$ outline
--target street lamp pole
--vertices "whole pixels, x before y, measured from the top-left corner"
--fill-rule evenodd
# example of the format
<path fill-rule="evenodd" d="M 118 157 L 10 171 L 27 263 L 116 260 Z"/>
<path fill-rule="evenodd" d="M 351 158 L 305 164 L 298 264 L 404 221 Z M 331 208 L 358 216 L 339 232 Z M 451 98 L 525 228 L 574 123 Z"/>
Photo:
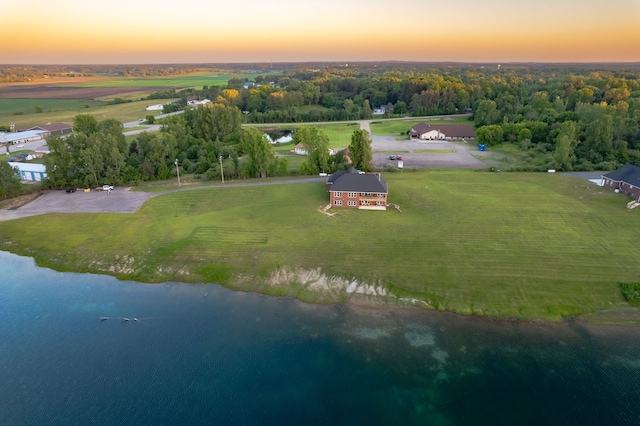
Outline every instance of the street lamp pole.
<path fill-rule="evenodd" d="M 180 180 L 179 169 L 178 164 L 178 160 L 177 157 L 175 160 L 175 164 L 177 173 L 178 185 L 179 186 L 181 185 Z"/>
<path fill-rule="evenodd" d="M 222 155 L 219 156 L 220 167 L 222 183 L 224 184 L 224 175 L 222 163 Z"/>

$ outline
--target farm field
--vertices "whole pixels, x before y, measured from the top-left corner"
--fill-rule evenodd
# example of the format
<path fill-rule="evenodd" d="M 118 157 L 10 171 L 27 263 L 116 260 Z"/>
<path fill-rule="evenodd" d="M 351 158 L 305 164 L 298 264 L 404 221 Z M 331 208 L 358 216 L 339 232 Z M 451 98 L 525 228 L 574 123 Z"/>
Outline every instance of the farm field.
<path fill-rule="evenodd" d="M 149 115 L 159 115 L 161 111 L 145 111 L 146 107 L 154 103 L 161 103 L 170 102 L 170 99 L 162 100 L 150 100 L 130 102 L 112 105 L 102 102 L 62 100 L 50 100 L 46 109 L 41 113 L 36 113 L 32 106 L 23 110 L 29 113 L 18 115 L 13 114 L 12 103 L 18 101 L 24 101 L 22 105 L 38 105 L 44 108 L 44 104 L 34 100 L 10 100 L 2 99 L 0 103 L 0 124 L 13 123 L 18 127 L 29 127 L 47 123 L 60 122 L 71 124 L 75 116 L 79 114 L 90 114 L 101 120 L 108 118 L 114 118 L 122 122 L 134 121 Z M 71 108 L 76 104 L 78 108 Z"/>
<path fill-rule="evenodd" d="M 74 117 L 79 114 L 89 113 L 100 119 L 114 118 L 124 122 L 143 118 L 149 113 L 145 111 L 146 106 L 155 103 L 169 102 L 171 99 L 141 100 L 154 91 L 170 88 L 178 89 L 192 87 L 200 89 L 204 86 L 225 85 L 231 77 L 254 79 L 257 74 L 242 73 L 236 74 L 217 74 L 208 73 L 202 74 L 157 78 L 94 77 L 88 78 L 43 80 L 38 84 L 0 84 L 0 124 L 5 125 L 13 123 L 20 127 L 28 127 L 51 122 L 62 122 L 71 123 Z M 132 102 L 108 106 L 108 101 L 118 97 Z"/>
<path fill-rule="evenodd" d="M 76 87 L 90 87 L 94 88 L 103 87 L 119 87 L 123 88 L 130 87 L 149 87 L 154 89 L 163 88 L 179 88 L 192 87 L 200 89 L 204 86 L 215 86 L 226 85 L 230 78 L 246 78 L 252 81 L 259 74 L 251 73 L 225 74 L 205 73 L 201 74 L 178 76 L 171 76 L 147 78 L 127 78 L 123 77 L 111 78 L 105 78 L 94 81 L 85 82 L 78 84 L 66 83 L 66 85 Z"/>
<path fill-rule="evenodd" d="M 626 211 L 627 196 L 610 192 L 584 180 L 558 175 L 517 173 L 493 173 L 456 170 L 437 170 L 384 174 L 390 189 L 390 202 L 398 204 L 403 211 L 390 210 L 383 212 L 332 209 L 332 218 L 317 211 L 328 202 L 325 185 L 312 183 L 264 186 L 211 188 L 168 194 L 152 198 L 135 214 L 59 214 L 18 219 L 0 230 L 3 249 L 35 257 L 39 264 L 57 269 L 112 274 L 121 278 L 153 282 L 168 281 L 217 282 L 233 288 L 277 295 L 288 295 L 315 302 L 345 300 L 345 294 L 313 292 L 305 282 L 273 283 L 272 277 L 277 268 L 306 270 L 382 286 L 396 296 L 433 309 L 486 316 L 557 321 L 569 316 L 627 307 L 618 288 L 618 282 L 634 282 L 640 272 L 635 253 L 640 230 L 636 225 L 640 211 Z"/>

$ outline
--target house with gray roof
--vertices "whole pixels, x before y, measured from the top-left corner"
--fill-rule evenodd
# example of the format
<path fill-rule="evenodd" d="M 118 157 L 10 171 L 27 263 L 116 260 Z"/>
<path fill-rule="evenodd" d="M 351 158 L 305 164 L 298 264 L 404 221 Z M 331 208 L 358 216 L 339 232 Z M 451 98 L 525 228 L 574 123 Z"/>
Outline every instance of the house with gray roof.
<path fill-rule="evenodd" d="M 602 175 L 602 183 L 604 187 L 622 192 L 633 197 L 635 201 L 640 201 L 640 167 L 629 164 L 626 165 L 614 171 Z"/>
<path fill-rule="evenodd" d="M 475 132 L 472 125 L 462 124 L 435 124 L 419 123 L 413 126 L 409 132 L 410 139 L 429 140 L 453 140 L 468 139 L 470 140 L 475 138 Z"/>
<path fill-rule="evenodd" d="M 381 177 L 380 173 L 367 173 L 359 171 L 352 167 L 348 170 L 344 170 L 338 171 L 327 178 L 328 191 L 330 196 L 330 203 L 332 207 L 338 207 L 355 208 L 369 210 L 386 210 L 387 204 L 388 187 L 386 181 Z"/>

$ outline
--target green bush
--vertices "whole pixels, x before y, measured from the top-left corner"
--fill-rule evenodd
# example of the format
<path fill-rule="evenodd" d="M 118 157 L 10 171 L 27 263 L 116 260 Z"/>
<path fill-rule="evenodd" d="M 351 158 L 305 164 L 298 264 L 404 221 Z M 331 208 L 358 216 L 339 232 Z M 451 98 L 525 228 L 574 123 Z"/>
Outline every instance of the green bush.
<path fill-rule="evenodd" d="M 640 283 L 629 283 L 619 282 L 618 284 L 622 294 L 626 301 L 634 305 L 640 305 Z"/>

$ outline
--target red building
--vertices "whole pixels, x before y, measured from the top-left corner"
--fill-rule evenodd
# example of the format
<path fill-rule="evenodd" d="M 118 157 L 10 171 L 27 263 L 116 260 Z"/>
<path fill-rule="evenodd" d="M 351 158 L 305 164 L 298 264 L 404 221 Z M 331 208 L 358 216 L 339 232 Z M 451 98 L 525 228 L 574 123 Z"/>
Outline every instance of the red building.
<path fill-rule="evenodd" d="M 330 196 L 330 202 L 332 207 L 339 207 L 365 209 L 372 210 L 386 210 L 387 204 L 388 187 L 386 182 L 379 173 L 367 173 L 361 172 L 352 167 L 348 170 L 342 170 L 335 173 L 330 176 L 327 181 L 328 189 Z"/>
<path fill-rule="evenodd" d="M 635 201 L 640 201 L 640 168 L 631 164 L 627 164 L 619 169 L 602 175 L 602 180 L 603 186 L 613 190 L 617 190 L 633 197 Z"/>

